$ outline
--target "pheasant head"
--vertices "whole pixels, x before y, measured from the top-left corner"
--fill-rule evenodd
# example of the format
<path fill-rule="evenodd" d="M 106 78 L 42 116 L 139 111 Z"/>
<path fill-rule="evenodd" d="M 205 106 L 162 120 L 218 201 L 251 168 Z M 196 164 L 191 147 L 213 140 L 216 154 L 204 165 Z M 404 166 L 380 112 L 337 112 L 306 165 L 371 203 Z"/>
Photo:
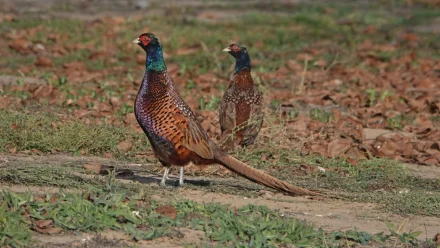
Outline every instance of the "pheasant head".
<path fill-rule="evenodd" d="M 250 72 L 251 68 L 251 64 L 249 55 L 247 51 L 246 47 L 235 44 L 231 44 L 231 45 L 224 49 L 223 48 L 223 52 L 227 52 L 233 56 L 236 60 L 236 63 L 235 72 L 238 72 L 244 69 L 248 69 Z"/>
<path fill-rule="evenodd" d="M 152 33 L 144 33 L 134 40 L 133 39 L 133 43 L 138 44 L 146 52 L 147 56 L 147 60 L 146 65 L 147 71 L 166 72 L 166 67 L 165 62 L 163 57 L 162 48 L 158 38 Z"/>

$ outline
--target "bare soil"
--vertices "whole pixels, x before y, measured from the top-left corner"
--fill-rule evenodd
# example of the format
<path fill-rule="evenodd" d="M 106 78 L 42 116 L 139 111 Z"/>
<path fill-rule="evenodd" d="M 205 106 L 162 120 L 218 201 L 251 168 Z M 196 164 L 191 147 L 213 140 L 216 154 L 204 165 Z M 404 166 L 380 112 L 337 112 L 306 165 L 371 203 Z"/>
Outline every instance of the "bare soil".
<path fill-rule="evenodd" d="M 420 239 L 430 238 L 440 231 L 440 218 L 415 215 L 402 216 L 381 211 L 377 204 L 369 203 L 348 202 L 344 200 L 326 199 L 315 200 L 304 197 L 293 197 L 260 189 L 258 197 L 250 198 L 231 194 L 211 192 L 210 187 L 216 187 L 238 185 L 252 189 L 256 185 L 241 178 L 202 178 L 185 176 L 186 181 L 193 182 L 210 182 L 193 189 L 192 182 L 181 188 L 170 186 L 166 189 L 173 193 L 175 200 L 186 199 L 204 203 L 214 202 L 239 207 L 249 204 L 264 205 L 272 209 L 279 210 L 287 216 L 292 216 L 301 220 L 305 220 L 327 231 L 346 230 L 357 228 L 361 231 L 365 231 L 370 233 L 389 232 L 386 221 L 399 225 L 405 223 L 400 232 L 421 231 Z M 27 164 L 33 164 L 53 166 L 57 165 L 62 166 L 67 163 L 70 167 L 75 164 L 79 167 L 86 163 L 97 163 L 117 165 L 131 170 L 134 174 L 127 179 L 116 179 L 121 182 L 126 183 L 136 181 L 156 187 L 161 175 L 147 172 L 140 169 L 144 166 L 138 164 L 134 164 L 96 157 L 75 157 L 64 155 L 43 156 L 1 155 L 2 161 L 2 166 L 12 167 Z M 35 239 L 43 244 L 55 247 L 70 245 L 72 247 L 85 247 L 87 242 L 99 242 L 95 239 L 100 239 L 100 245 L 103 241 L 115 243 L 113 247 L 119 247 L 121 241 L 125 244 L 134 244 L 126 235 L 112 231 L 107 231 L 99 234 L 74 234 L 70 233 L 50 236 L 35 233 Z M 159 238 L 152 241 L 143 241 L 135 243 L 139 247 L 182 247 L 181 244 L 188 244 L 207 243 L 203 232 L 184 229 L 184 239 Z M 58 188 L 48 187 L 39 187 L 19 185 L 0 185 L 1 190 L 9 190 L 17 192 L 25 192 L 30 191 L 36 193 L 58 192 Z M 425 178 L 431 178 L 440 175 L 440 168 L 408 164 L 409 171 Z M 156 195 L 154 198 L 158 200 L 168 200 Z M 177 180 L 172 175 L 170 181 Z"/>

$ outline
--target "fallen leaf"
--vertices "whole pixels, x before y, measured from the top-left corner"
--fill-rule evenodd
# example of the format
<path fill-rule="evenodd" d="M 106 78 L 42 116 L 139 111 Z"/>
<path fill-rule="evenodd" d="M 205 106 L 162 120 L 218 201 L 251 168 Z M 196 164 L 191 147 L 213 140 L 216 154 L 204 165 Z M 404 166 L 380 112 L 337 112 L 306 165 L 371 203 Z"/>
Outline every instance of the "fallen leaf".
<path fill-rule="evenodd" d="M 50 58 L 46 57 L 38 57 L 35 63 L 36 66 L 45 67 L 54 67 L 54 63 L 53 62 Z"/>
<path fill-rule="evenodd" d="M 434 240 L 439 246 L 440 244 L 440 233 L 437 233 L 434 237 L 433 241 Z"/>
<path fill-rule="evenodd" d="M 87 170 L 96 173 L 94 174 L 99 174 L 101 170 L 102 165 L 98 163 L 87 163 L 89 164 L 85 164 L 84 163 L 83 168 Z"/>
<path fill-rule="evenodd" d="M 348 139 L 338 139 L 331 141 L 328 145 L 328 149 L 327 147 L 329 157 L 333 158 L 337 156 L 339 156 L 345 153 L 351 146 L 352 140 Z"/>
<path fill-rule="evenodd" d="M 111 171 L 115 169 L 115 167 L 111 166 L 104 165 L 97 163 L 88 163 L 83 165 L 83 168 L 96 174 L 105 175 L 106 175 L 109 173 L 109 169 Z"/>
<path fill-rule="evenodd" d="M 22 38 L 18 39 L 15 39 L 9 46 L 13 49 L 21 53 L 26 53 L 30 52 L 29 47 L 30 49 L 30 44 L 26 39 Z"/>
<path fill-rule="evenodd" d="M 16 153 L 17 149 L 17 147 L 13 146 L 15 147 L 8 148 L 9 153 L 14 154 Z"/>
<path fill-rule="evenodd" d="M 33 226 L 34 230 L 40 233 L 45 234 L 58 234 L 62 232 L 63 230 L 61 228 L 53 227 L 44 228 L 40 228 L 37 226 Z"/>
<path fill-rule="evenodd" d="M 74 61 L 72 62 L 63 64 L 63 68 L 65 68 L 73 71 L 76 70 L 86 70 L 87 67 L 83 62 L 79 61 Z"/>
<path fill-rule="evenodd" d="M 11 127 L 13 130 L 17 130 L 19 127 L 19 125 L 15 123 L 14 124 L 13 123 Z"/>
<path fill-rule="evenodd" d="M 109 152 L 105 152 L 103 155 L 104 158 L 113 158 L 113 154 Z"/>
<path fill-rule="evenodd" d="M 162 205 L 164 206 L 159 206 L 156 210 L 156 212 L 160 214 L 168 217 L 172 219 L 175 219 L 177 215 L 177 211 L 176 210 L 173 206 L 169 205 Z"/>
<path fill-rule="evenodd" d="M 197 47 L 198 48 L 181 48 L 177 49 L 175 53 L 176 53 L 177 56 L 181 55 L 185 55 L 192 54 L 200 52 L 201 49 Z"/>
<path fill-rule="evenodd" d="M 136 57 L 136 63 L 140 65 L 145 65 L 146 61 L 146 59 L 145 55 L 141 54 L 138 54 Z"/>
<path fill-rule="evenodd" d="M 40 228 L 44 228 L 52 224 L 53 221 L 49 219 L 50 220 L 41 220 L 35 221 L 35 223 L 34 224 Z"/>

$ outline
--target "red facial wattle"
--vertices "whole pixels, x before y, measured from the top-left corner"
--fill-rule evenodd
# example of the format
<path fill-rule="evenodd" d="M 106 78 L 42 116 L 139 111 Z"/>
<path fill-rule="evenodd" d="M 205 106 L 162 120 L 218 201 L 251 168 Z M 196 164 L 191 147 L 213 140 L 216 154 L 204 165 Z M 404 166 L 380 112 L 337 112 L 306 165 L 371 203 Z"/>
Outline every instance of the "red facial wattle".
<path fill-rule="evenodd" d="M 232 45 L 234 46 L 230 46 L 232 47 L 230 48 L 233 52 L 237 52 L 241 50 L 240 49 L 237 45 Z"/>
<path fill-rule="evenodd" d="M 148 39 L 150 38 L 143 36 L 145 37 L 140 37 L 140 40 L 143 45 L 143 46 L 147 46 L 148 44 L 151 40 L 152 39 Z"/>

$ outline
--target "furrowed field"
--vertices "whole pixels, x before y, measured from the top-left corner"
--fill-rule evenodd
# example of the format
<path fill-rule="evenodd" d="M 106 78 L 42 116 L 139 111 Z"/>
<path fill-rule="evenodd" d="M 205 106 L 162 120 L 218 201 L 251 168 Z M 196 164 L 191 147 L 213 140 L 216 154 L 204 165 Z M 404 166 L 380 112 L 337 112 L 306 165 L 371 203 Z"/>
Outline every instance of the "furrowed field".
<path fill-rule="evenodd" d="M 51 1 L 2 0 L 0 6 L 0 187 L 0 247 L 440 247 L 440 2 L 434 0 L 312 1 Z M 145 52 L 131 41 L 146 32 L 153 32 L 162 42 L 168 70 L 179 92 L 192 109 L 211 138 L 218 143 L 220 136 L 218 108 L 236 61 L 221 50 L 234 42 L 247 46 L 252 62 L 252 75 L 264 98 L 264 124 L 254 146 L 229 152 L 247 164 L 293 184 L 340 198 L 290 197 L 250 182 L 219 166 L 186 166 L 185 186 L 178 187 L 178 168 L 173 167 L 167 188 L 158 187 L 164 169 L 154 156 L 150 144 L 134 117 L 133 104 L 145 71 Z"/>

